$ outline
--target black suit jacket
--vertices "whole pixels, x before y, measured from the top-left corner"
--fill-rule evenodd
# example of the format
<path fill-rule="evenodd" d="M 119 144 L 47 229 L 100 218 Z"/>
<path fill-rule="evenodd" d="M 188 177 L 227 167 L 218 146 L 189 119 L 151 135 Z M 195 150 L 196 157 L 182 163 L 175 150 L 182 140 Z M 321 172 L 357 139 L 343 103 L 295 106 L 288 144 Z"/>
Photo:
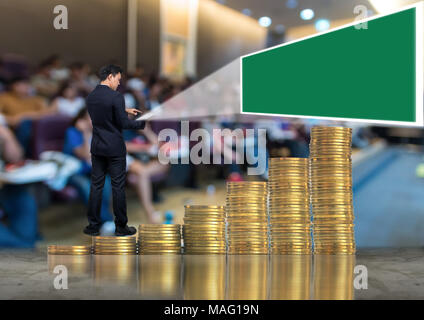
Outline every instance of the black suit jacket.
<path fill-rule="evenodd" d="M 137 121 L 128 119 L 128 114 L 125 110 L 125 102 L 122 94 L 109 88 L 108 86 L 99 84 L 86 98 L 86 103 L 93 126 L 93 135 L 91 143 L 91 154 L 96 155 L 109 157 L 122 156 L 126 156 L 126 148 L 122 133 L 122 129 L 144 129 L 145 125 L 145 121 Z"/>

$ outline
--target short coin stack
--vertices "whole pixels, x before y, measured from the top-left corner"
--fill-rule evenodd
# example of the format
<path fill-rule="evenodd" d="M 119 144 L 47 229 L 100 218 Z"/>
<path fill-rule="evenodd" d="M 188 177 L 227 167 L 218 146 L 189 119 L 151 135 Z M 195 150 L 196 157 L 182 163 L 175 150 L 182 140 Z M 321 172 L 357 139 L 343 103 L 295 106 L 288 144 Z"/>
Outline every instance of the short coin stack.
<path fill-rule="evenodd" d="M 338 127 L 313 127 L 311 132 L 310 155 L 311 192 L 313 219 L 314 253 L 317 254 L 355 254 L 355 245 L 353 223 L 354 218 L 353 211 L 352 178 L 351 141 L 352 130 L 350 128 Z"/>
<path fill-rule="evenodd" d="M 97 236 L 92 238 L 94 254 L 99 255 L 133 255 L 137 254 L 136 241 L 136 237 L 134 236 L 121 237 L 111 236 Z"/>
<path fill-rule="evenodd" d="M 267 194 L 267 186 L 266 182 L 254 182 L 248 181 L 244 182 L 227 182 L 226 210 L 227 218 L 227 226 L 228 254 L 268 254 L 268 244 L 269 246 L 268 235 Z"/>
<path fill-rule="evenodd" d="M 269 179 L 268 184 L 270 227 L 271 249 L 271 254 L 310 254 L 312 249 L 311 228 L 311 222 L 309 202 L 308 158 L 270 158 L 269 167 Z"/>
<path fill-rule="evenodd" d="M 187 254 L 226 254 L 225 224 L 225 206 L 187 205 L 185 205 L 185 212 L 183 229 L 184 251 Z"/>
<path fill-rule="evenodd" d="M 181 233 L 179 224 L 143 224 L 139 226 L 138 241 L 139 239 L 139 254 L 181 254 Z"/>
<path fill-rule="evenodd" d="M 75 246 L 67 245 L 49 245 L 48 248 L 48 255 L 90 255 L 92 251 L 91 246 L 79 245 Z"/>

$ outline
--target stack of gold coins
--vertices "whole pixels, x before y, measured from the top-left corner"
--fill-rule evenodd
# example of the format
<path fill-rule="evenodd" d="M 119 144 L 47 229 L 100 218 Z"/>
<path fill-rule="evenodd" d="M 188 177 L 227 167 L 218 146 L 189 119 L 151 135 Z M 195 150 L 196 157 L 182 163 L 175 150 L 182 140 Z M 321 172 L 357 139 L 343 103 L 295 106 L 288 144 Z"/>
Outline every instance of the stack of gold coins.
<path fill-rule="evenodd" d="M 74 246 L 70 245 L 49 245 L 48 248 L 48 255 L 90 255 L 92 250 L 91 251 L 91 246 L 79 245 Z"/>
<path fill-rule="evenodd" d="M 310 180 L 313 222 L 314 254 L 355 254 L 354 225 L 352 182 L 351 138 L 352 132 L 351 128 L 337 127 L 322 127 L 313 127 L 311 132 L 310 155 Z"/>
<path fill-rule="evenodd" d="M 254 182 L 248 181 L 244 182 L 227 182 L 226 210 L 227 220 L 227 236 L 228 248 L 227 252 L 230 254 L 268 254 L 268 244 L 269 246 L 268 235 L 267 193 L 267 186 L 266 182 Z"/>
<path fill-rule="evenodd" d="M 225 224 L 225 206 L 187 205 L 185 205 L 185 212 L 183 230 L 184 252 L 188 254 L 226 254 Z"/>
<path fill-rule="evenodd" d="M 269 158 L 269 179 L 268 183 L 269 205 L 270 227 L 271 249 L 271 254 L 310 254 L 312 249 L 311 230 L 311 224 L 308 181 L 308 158 Z"/>
<path fill-rule="evenodd" d="M 137 254 L 136 243 L 136 237 L 134 236 L 121 237 L 111 236 L 97 236 L 93 238 L 93 246 L 94 254 L 99 255 L 133 255 Z"/>
<path fill-rule="evenodd" d="M 139 239 L 139 254 L 181 254 L 181 233 L 179 224 L 143 224 L 139 226 L 138 241 Z"/>

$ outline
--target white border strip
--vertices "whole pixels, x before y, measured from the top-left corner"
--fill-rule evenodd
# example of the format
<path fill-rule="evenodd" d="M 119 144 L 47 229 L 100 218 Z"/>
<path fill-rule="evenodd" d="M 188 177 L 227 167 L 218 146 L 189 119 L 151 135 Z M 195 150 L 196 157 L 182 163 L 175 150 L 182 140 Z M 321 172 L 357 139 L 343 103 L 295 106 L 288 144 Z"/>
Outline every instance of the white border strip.
<path fill-rule="evenodd" d="M 345 121 L 350 122 L 356 122 L 407 126 L 416 127 L 420 127 L 424 126 L 424 107 L 423 103 L 424 95 L 424 76 L 423 59 L 424 55 L 423 42 L 423 36 L 424 30 L 423 26 L 424 4 L 420 2 L 391 11 L 388 13 L 380 14 L 337 27 L 332 29 L 308 36 L 297 39 L 278 45 L 251 53 L 240 57 L 240 114 L 252 114 L 294 118 L 300 118 Z M 242 68 L 242 59 L 252 55 L 272 50 L 276 48 L 282 47 L 308 39 L 316 37 L 365 22 L 373 20 L 407 10 L 415 7 L 416 11 L 416 107 L 415 122 L 399 121 L 392 121 L 368 119 L 344 118 L 296 115 L 274 114 L 268 113 L 246 112 L 242 110 L 243 101 Z"/>
<path fill-rule="evenodd" d="M 416 4 L 416 69 L 416 123 L 421 126 L 424 126 L 424 65 L 423 67 L 424 59 L 424 26 L 423 22 L 424 14 L 424 2 L 420 2 Z"/>

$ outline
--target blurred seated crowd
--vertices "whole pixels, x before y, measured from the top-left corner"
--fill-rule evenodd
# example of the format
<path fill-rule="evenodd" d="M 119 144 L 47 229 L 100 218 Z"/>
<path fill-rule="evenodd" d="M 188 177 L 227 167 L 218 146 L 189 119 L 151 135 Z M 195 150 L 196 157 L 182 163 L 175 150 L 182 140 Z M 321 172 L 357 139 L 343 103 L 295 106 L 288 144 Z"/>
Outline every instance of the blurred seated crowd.
<path fill-rule="evenodd" d="M 13 166 L 23 165 L 27 159 L 38 160 L 42 151 L 55 150 L 79 159 L 81 166 L 80 170 L 69 178 L 63 190 L 48 190 L 48 197 L 40 196 L 38 187 L 34 188 L 33 184 L 22 184 L 0 183 L 0 247 L 31 248 L 41 237 L 38 226 L 38 211 L 56 201 L 82 201 L 87 204 L 89 198 L 91 165 L 90 146 L 92 131 L 91 122 L 85 104 L 85 98 L 98 83 L 99 79 L 87 63 L 75 62 L 65 67 L 60 56 L 54 55 L 44 60 L 35 69 L 22 56 L 6 55 L 0 58 L 0 168 L 2 172 Z M 155 210 L 155 202 L 161 201 L 158 189 L 176 185 L 181 187 L 196 188 L 204 166 L 196 166 L 192 164 L 162 165 L 156 157 L 160 146 L 158 135 L 161 129 L 170 127 L 179 130 L 179 122 L 165 121 L 150 121 L 143 131 L 123 131 L 127 147 L 127 186 L 134 189 L 140 204 L 140 214 L 146 214 L 148 223 L 161 223 L 165 213 Z M 238 123 L 236 118 L 227 116 L 207 119 L 190 124 L 190 130 L 198 127 L 229 128 L 250 127 L 267 129 L 267 142 L 266 151 L 268 156 L 285 156 L 308 157 L 309 129 L 315 122 L 278 119 L 264 122 L 258 121 L 254 124 Z M 141 67 L 126 74 L 118 90 L 123 94 L 128 108 L 137 108 L 143 111 L 152 110 L 166 100 L 190 86 L 194 81 L 189 78 L 176 82 L 153 73 L 147 75 Z M 111 234 L 114 230 L 110 179 L 106 179 L 103 195 L 101 215 L 103 221 L 102 234 Z M 246 166 L 234 162 L 230 164 L 216 166 L 216 178 L 238 181 L 245 179 Z M 368 145 L 370 135 L 360 129 L 353 142 L 358 148 Z M 231 153 L 233 161 L 236 157 L 234 146 L 230 145 L 228 154 L 221 150 L 222 157 Z"/>

